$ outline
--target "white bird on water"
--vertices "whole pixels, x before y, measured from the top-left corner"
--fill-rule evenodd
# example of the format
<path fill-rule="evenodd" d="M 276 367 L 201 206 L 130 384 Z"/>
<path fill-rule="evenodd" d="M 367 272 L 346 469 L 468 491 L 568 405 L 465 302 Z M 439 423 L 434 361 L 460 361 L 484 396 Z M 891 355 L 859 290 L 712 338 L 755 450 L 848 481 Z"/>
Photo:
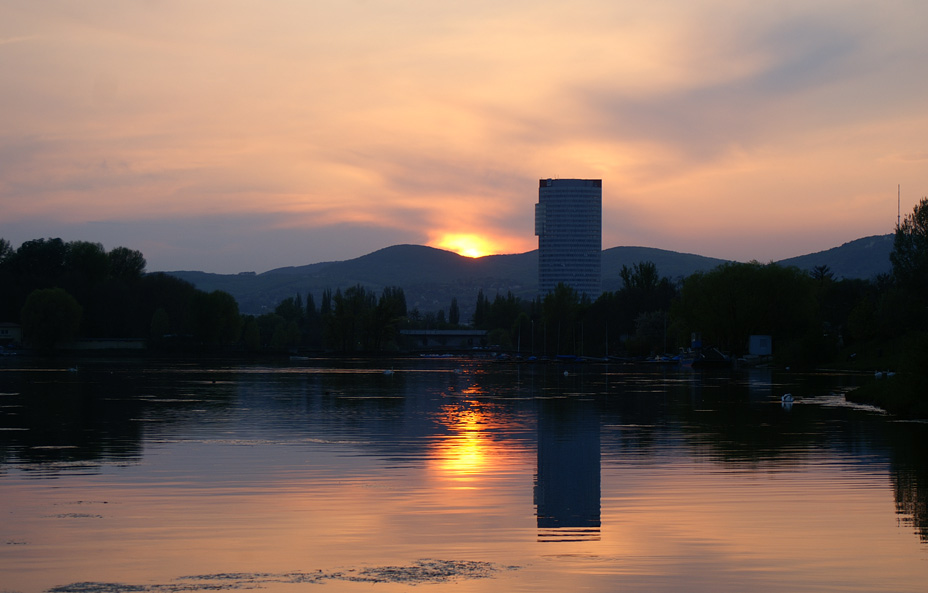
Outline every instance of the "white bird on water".
<path fill-rule="evenodd" d="M 789 393 L 788 393 L 781 396 L 781 402 L 784 403 L 793 403 L 794 401 L 794 397 Z"/>

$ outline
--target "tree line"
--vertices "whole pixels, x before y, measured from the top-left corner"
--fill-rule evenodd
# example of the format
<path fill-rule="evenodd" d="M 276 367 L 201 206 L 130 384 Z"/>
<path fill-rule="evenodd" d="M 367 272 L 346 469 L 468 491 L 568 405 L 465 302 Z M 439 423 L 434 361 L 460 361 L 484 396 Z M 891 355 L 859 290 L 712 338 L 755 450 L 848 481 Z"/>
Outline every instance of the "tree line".
<path fill-rule="evenodd" d="M 28 346 L 47 351 L 80 337 L 145 338 L 154 347 L 166 347 L 170 344 L 196 344 L 213 347 L 234 342 L 238 339 L 241 323 L 237 302 L 230 294 L 219 291 L 208 293 L 196 289 L 192 284 L 163 273 L 145 273 L 146 261 L 141 252 L 124 247 L 105 250 L 101 244 L 84 241 L 65 242 L 58 238 L 29 240 L 14 250 L 7 240 L 0 238 L 0 321 L 21 323 Z"/>
<path fill-rule="evenodd" d="M 787 360 L 813 362 L 828 360 L 854 344 L 865 344 L 928 329 L 928 200 L 922 200 L 897 228 L 891 257 L 892 273 L 871 280 L 837 279 L 825 265 L 807 271 L 771 263 L 730 263 L 677 280 L 662 277 L 654 264 L 647 261 L 621 267 L 622 289 L 601 294 L 593 301 L 561 283 L 549 294 L 528 301 L 510 294 L 478 294 L 472 319 L 462 320 L 456 297 L 446 310 L 424 313 L 408 309 L 402 287 L 392 286 L 376 292 L 361 285 L 322 292 L 318 306 L 311 292 L 282 300 L 272 312 L 256 316 L 240 314 L 235 300 L 227 292 L 201 292 L 185 281 L 160 273 L 146 274 L 143 254 L 120 246 L 108 252 L 98 243 L 52 239 L 28 241 L 15 250 L 0 238 L 0 320 L 19 320 L 34 346 L 45 348 L 78 336 L 146 337 L 153 348 L 168 348 L 180 343 L 205 348 L 236 348 L 247 351 L 389 352 L 403 349 L 399 330 L 472 328 L 487 331 L 484 345 L 529 356 L 647 356 L 685 349 L 696 332 L 703 342 L 738 356 L 746 353 L 749 335 L 772 335 L 779 356 Z"/>

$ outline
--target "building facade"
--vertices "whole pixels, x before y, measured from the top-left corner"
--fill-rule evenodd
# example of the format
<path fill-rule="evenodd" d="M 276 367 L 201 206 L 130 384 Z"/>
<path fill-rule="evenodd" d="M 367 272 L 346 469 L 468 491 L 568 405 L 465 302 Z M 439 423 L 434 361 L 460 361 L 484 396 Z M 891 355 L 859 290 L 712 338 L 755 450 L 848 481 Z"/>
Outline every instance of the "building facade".
<path fill-rule="evenodd" d="M 602 181 L 579 179 L 541 179 L 539 185 L 539 200 L 535 207 L 535 233 L 539 239 L 538 255 L 539 259 L 539 292 L 542 296 L 554 290 L 558 283 L 564 283 L 593 300 L 601 295 L 602 212 Z"/>

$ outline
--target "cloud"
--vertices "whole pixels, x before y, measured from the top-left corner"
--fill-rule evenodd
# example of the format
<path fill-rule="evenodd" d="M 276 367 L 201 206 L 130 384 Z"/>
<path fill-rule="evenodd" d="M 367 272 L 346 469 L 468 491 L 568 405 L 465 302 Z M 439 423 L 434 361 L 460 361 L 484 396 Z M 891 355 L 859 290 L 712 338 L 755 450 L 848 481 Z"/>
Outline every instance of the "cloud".
<path fill-rule="evenodd" d="M 819 126 L 834 118 L 832 108 L 818 96 L 830 88 L 841 88 L 839 83 L 859 56 L 860 41 L 850 33 L 828 26 L 805 22 L 776 24 L 758 40 L 731 39 L 726 43 L 716 42 L 712 55 L 702 55 L 690 66 L 695 72 L 706 71 L 705 79 L 696 74 L 682 85 L 666 89 L 660 88 L 643 95 L 636 88 L 629 92 L 620 80 L 573 89 L 572 102 L 577 105 L 577 112 L 585 114 L 583 132 L 584 137 L 617 139 L 636 144 L 657 144 L 685 159 L 700 162 L 723 157 L 733 146 L 748 148 L 759 146 L 808 126 Z M 712 70 L 723 69 L 732 53 L 745 65 L 723 77 L 713 76 Z"/>
<path fill-rule="evenodd" d="M 22 43 L 32 41 L 39 38 L 36 36 L 18 36 L 14 37 L 0 38 L 0 46 L 4 45 L 8 45 Z"/>
<path fill-rule="evenodd" d="M 523 251 L 534 247 L 532 211 L 541 177 L 591 177 L 604 179 L 606 246 L 634 243 L 737 258 L 743 251 L 762 261 L 832 239 L 881 232 L 884 191 L 924 187 L 923 154 L 928 125 L 923 106 L 928 79 L 919 75 L 928 56 L 928 41 L 921 30 L 928 7 L 908 2 L 851 5 L 837 0 L 750 5 L 722 1 L 625 3 L 585 0 L 572 3 L 479 1 L 457 6 L 402 0 L 390 3 L 281 1 L 270 11 L 251 2 L 227 2 L 219 12 L 205 2 L 15 4 L 0 26 L 0 233 L 27 224 L 43 237 L 42 227 L 74 236 L 105 224 L 136 230 L 130 238 L 147 243 L 153 262 L 169 256 L 226 270 L 248 260 L 233 245 L 241 237 L 256 237 L 249 246 L 273 268 L 283 253 L 328 254 L 326 245 L 371 245 L 373 241 L 436 242 L 449 233 L 485 237 L 501 251 Z M 210 230 L 194 241 L 198 226 Z"/>

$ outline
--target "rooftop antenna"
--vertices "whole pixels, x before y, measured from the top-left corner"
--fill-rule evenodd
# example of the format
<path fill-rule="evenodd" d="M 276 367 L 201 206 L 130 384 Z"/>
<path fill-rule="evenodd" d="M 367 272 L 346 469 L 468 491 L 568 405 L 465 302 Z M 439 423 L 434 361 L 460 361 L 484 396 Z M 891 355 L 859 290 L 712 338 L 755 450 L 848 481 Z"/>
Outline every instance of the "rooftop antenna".
<path fill-rule="evenodd" d="M 901 225 L 901 184 L 897 184 L 897 230 Z"/>

